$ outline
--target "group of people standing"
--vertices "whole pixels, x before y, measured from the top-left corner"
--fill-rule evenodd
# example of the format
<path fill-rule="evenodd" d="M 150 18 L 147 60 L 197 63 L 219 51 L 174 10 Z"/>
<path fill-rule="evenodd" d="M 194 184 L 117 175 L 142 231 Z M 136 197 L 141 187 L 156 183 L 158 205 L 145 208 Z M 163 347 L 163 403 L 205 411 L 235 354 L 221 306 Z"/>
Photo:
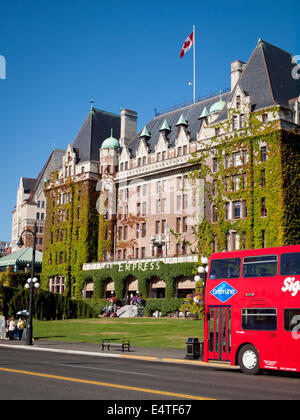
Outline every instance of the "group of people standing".
<path fill-rule="evenodd" d="M 20 340 L 22 340 L 23 334 L 26 327 L 25 320 L 23 317 L 19 318 L 18 322 L 16 324 L 14 317 L 11 317 L 7 320 L 6 325 L 6 337 L 10 340 L 12 340 L 16 338 Z"/>

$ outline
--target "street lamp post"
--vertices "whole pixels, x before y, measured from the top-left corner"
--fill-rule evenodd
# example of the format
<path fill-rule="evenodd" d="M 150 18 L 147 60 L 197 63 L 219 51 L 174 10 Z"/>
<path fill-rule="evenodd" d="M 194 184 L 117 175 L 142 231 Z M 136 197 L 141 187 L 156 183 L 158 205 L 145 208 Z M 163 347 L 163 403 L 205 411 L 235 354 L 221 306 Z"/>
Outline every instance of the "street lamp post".
<path fill-rule="evenodd" d="M 35 221 L 34 226 L 34 231 L 28 230 L 24 230 L 21 234 L 19 240 L 17 244 L 21 248 L 24 244 L 22 237 L 24 233 L 29 233 L 33 235 L 33 246 L 32 259 L 31 278 L 27 280 L 25 287 L 29 290 L 29 306 L 28 310 L 29 312 L 27 328 L 26 335 L 26 340 L 25 345 L 32 345 L 33 330 L 32 325 L 32 315 L 33 297 L 33 293 L 35 288 L 39 288 L 38 280 L 34 277 L 35 263 L 36 246 L 37 238 L 36 239 L 37 231 L 37 224 Z"/>

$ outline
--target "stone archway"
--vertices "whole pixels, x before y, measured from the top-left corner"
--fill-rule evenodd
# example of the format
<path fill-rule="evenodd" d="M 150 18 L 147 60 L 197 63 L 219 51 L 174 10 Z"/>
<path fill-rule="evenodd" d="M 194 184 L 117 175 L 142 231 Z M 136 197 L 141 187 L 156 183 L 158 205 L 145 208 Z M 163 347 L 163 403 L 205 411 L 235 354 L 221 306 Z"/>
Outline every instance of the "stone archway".
<path fill-rule="evenodd" d="M 106 298 L 106 299 L 112 296 L 115 296 L 115 287 L 114 282 L 112 278 L 108 278 L 106 281 L 104 289 L 104 298 Z"/>
<path fill-rule="evenodd" d="M 153 277 L 150 279 L 149 288 L 149 298 L 163 298 L 165 297 L 166 289 L 166 282 L 158 277 Z"/>
<path fill-rule="evenodd" d="M 176 297 L 179 298 L 184 298 L 189 294 L 195 293 L 196 285 L 196 284 L 193 277 L 179 277 L 176 281 Z"/>

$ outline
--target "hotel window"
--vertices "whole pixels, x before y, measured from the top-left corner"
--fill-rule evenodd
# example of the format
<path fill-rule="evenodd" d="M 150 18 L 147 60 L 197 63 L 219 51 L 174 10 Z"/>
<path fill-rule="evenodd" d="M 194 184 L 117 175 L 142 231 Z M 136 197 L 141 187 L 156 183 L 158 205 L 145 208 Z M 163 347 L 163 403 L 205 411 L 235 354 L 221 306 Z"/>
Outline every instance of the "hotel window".
<path fill-rule="evenodd" d="M 141 203 L 137 203 L 137 209 L 136 213 L 138 217 L 140 216 L 141 212 Z"/>
<path fill-rule="evenodd" d="M 232 183 L 233 191 L 235 192 L 239 191 L 240 175 L 233 175 L 232 179 Z"/>
<path fill-rule="evenodd" d="M 232 166 L 235 167 L 240 166 L 241 164 L 240 156 L 240 152 L 234 152 L 232 155 Z"/>
<path fill-rule="evenodd" d="M 143 157 L 143 165 L 144 167 L 147 163 L 147 158 L 145 157 Z"/>
<path fill-rule="evenodd" d="M 265 124 L 268 122 L 268 114 L 266 113 L 262 115 L 262 123 Z"/>
<path fill-rule="evenodd" d="M 143 247 L 141 249 L 141 258 L 144 259 L 146 258 L 146 249 L 147 248 Z"/>
<path fill-rule="evenodd" d="M 247 164 L 248 160 L 248 151 L 249 150 L 246 149 L 242 150 L 242 161 L 243 165 Z"/>
<path fill-rule="evenodd" d="M 176 254 L 177 256 L 180 255 L 181 251 L 181 245 L 180 244 L 176 244 Z"/>
<path fill-rule="evenodd" d="M 213 158 L 213 172 L 217 172 L 218 168 L 218 160 L 217 158 Z"/>
<path fill-rule="evenodd" d="M 187 232 L 188 230 L 188 219 L 187 217 L 183 217 L 183 232 Z"/>
<path fill-rule="evenodd" d="M 162 201 L 162 207 L 161 211 L 162 213 L 166 213 L 166 198 L 163 198 Z"/>
<path fill-rule="evenodd" d="M 161 192 L 161 181 L 157 181 L 156 186 L 156 191 L 157 193 Z"/>
<path fill-rule="evenodd" d="M 166 151 L 163 151 L 162 154 L 162 160 L 166 160 Z"/>
<path fill-rule="evenodd" d="M 121 240 L 122 240 L 122 234 L 123 230 L 122 227 L 118 227 L 118 239 Z"/>
<path fill-rule="evenodd" d="M 168 181 L 164 180 L 162 182 L 162 192 L 166 192 L 167 190 L 167 182 Z"/>
<path fill-rule="evenodd" d="M 181 231 L 181 218 L 176 218 L 176 233 L 180 233 Z"/>
<path fill-rule="evenodd" d="M 147 195 L 147 184 L 144 184 L 142 188 L 143 188 L 143 196 Z"/>
<path fill-rule="evenodd" d="M 238 118 L 239 117 L 235 116 L 233 118 L 233 130 L 237 130 L 238 128 Z"/>
<path fill-rule="evenodd" d="M 176 180 L 176 182 L 177 190 L 181 190 L 182 188 L 182 179 L 181 177 L 177 177 Z"/>
<path fill-rule="evenodd" d="M 157 153 L 157 161 L 161 161 L 162 160 L 161 157 L 161 153 L 159 153 L 161 152 Z"/>
<path fill-rule="evenodd" d="M 125 162 L 125 170 L 128 170 L 128 162 Z"/>
<path fill-rule="evenodd" d="M 246 173 L 242 173 L 241 178 L 242 176 L 242 186 L 243 190 L 245 190 L 247 186 L 247 175 Z"/>
<path fill-rule="evenodd" d="M 120 166 L 120 171 L 123 171 L 124 169 L 124 163 L 121 163 Z M 101 168 L 102 168 L 102 167 L 101 166 Z M 101 171 L 102 173 L 102 170 Z"/>
<path fill-rule="evenodd" d="M 37 207 L 40 208 L 40 201 L 37 201 Z"/>
<path fill-rule="evenodd" d="M 266 146 L 264 146 L 260 148 L 260 157 L 261 162 L 265 162 L 267 159 L 267 153 Z"/>
<path fill-rule="evenodd" d="M 215 197 L 217 193 L 217 180 L 213 180 L 212 185 L 212 196 Z"/>
<path fill-rule="evenodd" d="M 128 238 L 128 226 L 124 226 L 124 233 L 123 240 L 127 240 Z"/>
<path fill-rule="evenodd" d="M 240 116 L 240 128 L 244 128 L 245 126 L 245 116 L 246 115 L 242 114 Z"/>
<path fill-rule="evenodd" d="M 247 217 L 247 202 L 246 200 L 242 200 L 242 217 L 245 218 Z"/>
<path fill-rule="evenodd" d="M 217 208 L 216 205 L 213 205 L 212 208 L 212 222 L 217 222 L 218 220 L 217 212 Z"/>
<path fill-rule="evenodd" d="M 137 196 L 140 197 L 141 191 L 141 186 L 137 186 Z"/>
<path fill-rule="evenodd" d="M 186 155 L 187 153 L 187 145 L 183 146 L 183 155 Z"/>
<path fill-rule="evenodd" d="M 182 148 L 180 147 L 178 147 L 177 152 L 177 156 L 182 156 Z"/>
<path fill-rule="evenodd" d="M 40 213 L 36 213 L 36 219 L 39 220 L 40 218 Z"/>
<path fill-rule="evenodd" d="M 141 158 L 138 158 L 137 165 L 139 168 L 141 165 Z"/>
<path fill-rule="evenodd" d="M 236 232 L 233 232 L 232 235 L 232 251 L 238 250 L 239 249 L 238 236 Z"/>
<path fill-rule="evenodd" d="M 267 215 L 266 202 L 265 198 L 262 198 L 261 201 L 261 217 L 266 217 Z"/>
<path fill-rule="evenodd" d="M 183 178 L 183 189 L 186 190 L 187 190 L 189 186 L 188 177 L 186 174 Z"/>
<path fill-rule="evenodd" d="M 241 203 L 239 201 L 235 201 L 234 203 L 233 201 L 233 218 L 236 219 L 240 218 L 241 214 Z"/>
<path fill-rule="evenodd" d="M 161 225 L 161 232 L 162 234 L 166 234 L 167 233 L 166 230 L 167 227 L 166 220 L 162 220 Z"/>
<path fill-rule="evenodd" d="M 240 95 L 237 95 L 236 98 L 236 110 L 239 110 L 241 105 L 241 100 Z"/>
<path fill-rule="evenodd" d="M 159 199 L 157 200 L 156 201 L 156 212 L 158 215 L 161 211 L 161 200 Z"/>
<path fill-rule="evenodd" d="M 183 197 L 183 209 L 187 209 L 188 207 L 188 194 L 184 194 Z"/>
<path fill-rule="evenodd" d="M 146 223 L 142 223 L 142 233 L 141 231 L 142 237 L 146 237 Z"/>

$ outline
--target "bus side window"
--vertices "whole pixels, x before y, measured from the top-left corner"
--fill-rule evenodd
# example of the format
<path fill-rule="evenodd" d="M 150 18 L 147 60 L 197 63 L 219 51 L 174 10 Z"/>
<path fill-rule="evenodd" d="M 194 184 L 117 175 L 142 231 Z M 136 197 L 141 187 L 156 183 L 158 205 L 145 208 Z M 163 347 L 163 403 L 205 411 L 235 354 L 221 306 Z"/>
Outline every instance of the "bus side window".
<path fill-rule="evenodd" d="M 300 309 L 285 309 L 284 312 L 284 329 L 287 331 L 293 331 L 300 332 Z"/>
<path fill-rule="evenodd" d="M 281 255 L 280 264 L 280 275 L 284 276 L 291 275 L 300 275 L 300 253 L 286 253 Z"/>
<path fill-rule="evenodd" d="M 271 277 L 277 275 L 277 271 L 278 259 L 277 255 L 268 255 L 264 256 L 259 256 L 245 257 L 243 263 L 243 278 L 256 277 Z"/>

